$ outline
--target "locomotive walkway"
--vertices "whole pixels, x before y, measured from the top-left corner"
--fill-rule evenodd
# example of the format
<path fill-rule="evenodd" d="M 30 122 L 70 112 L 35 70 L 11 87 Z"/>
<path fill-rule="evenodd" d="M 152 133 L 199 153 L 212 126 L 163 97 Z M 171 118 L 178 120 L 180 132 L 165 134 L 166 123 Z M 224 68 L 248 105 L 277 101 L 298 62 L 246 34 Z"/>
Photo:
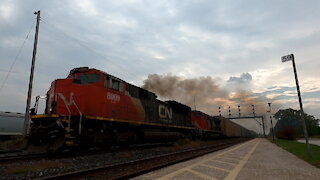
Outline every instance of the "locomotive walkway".
<path fill-rule="evenodd" d="M 300 159 L 288 152 L 278 147 L 265 139 L 256 139 L 222 150 L 185 162 L 177 164 L 134 178 L 136 180 L 154 179 L 163 180 L 168 180 L 175 179 L 173 180 L 216 179 L 237 180 L 260 179 L 286 179 L 294 180 L 299 179 L 303 180 L 310 179 L 320 179 L 320 169 L 313 166 Z"/>

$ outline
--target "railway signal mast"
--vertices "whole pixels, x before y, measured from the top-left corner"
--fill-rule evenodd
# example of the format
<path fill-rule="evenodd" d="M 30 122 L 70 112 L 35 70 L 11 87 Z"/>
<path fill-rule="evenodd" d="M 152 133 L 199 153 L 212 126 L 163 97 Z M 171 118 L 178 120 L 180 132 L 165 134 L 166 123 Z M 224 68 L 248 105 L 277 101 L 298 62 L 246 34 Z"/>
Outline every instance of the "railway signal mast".
<path fill-rule="evenodd" d="M 253 117 L 255 121 L 257 121 L 258 125 L 259 123 L 260 132 L 260 136 L 262 134 L 261 129 L 261 123 L 258 121 L 256 120 L 255 116 L 256 118 L 255 113 L 255 108 L 253 104 L 251 105 L 252 107 Z"/>
<path fill-rule="evenodd" d="M 306 126 L 305 118 L 302 102 L 300 91 L 298 79 L 295 63 L 294 59 L 294 55 L 292 54 L 284 56 L 281 59 L 283 64 L 283 62 L 292 61 L 292 62 L 294 73 L 296 84 L 297 91 L 300 107 L 300 111 L 302 119 L 302 123 L 304 132 L 305 140 L 306 140 L 307 152 L 309 156 L 311 155 L 310 152 L 310 148 L 308 138 L 308 134 Z"/>
<path fill-rule="evenodd" d="M 271 133 L 272 133 L 273 140 L 275 140 L 274 131 L 272 119 L 271 107 L 271 103 L 268 103 L 269 109 L 267 112 L 270 113 L 271 129 Z"/>
<path fill-rule="evenodd" d="M 28 131 L 30 115 L 29 113 L 30 109 L 31 98 L 32 92 L 32 88 L 34 72 L 35 63 L 37 50 L 38 36 L 39 29 L 40 15 L 40 10 L 36 11 L 38 12 L 34 12 L 35 15 L 37 15 L 37 20 L 35 34 L 34 44 L 32 60 L 30 76 L 29 83 L 28 93 L 26 109 L 25 113 L 24 128 L 24 136 L 26 136 Z"/>

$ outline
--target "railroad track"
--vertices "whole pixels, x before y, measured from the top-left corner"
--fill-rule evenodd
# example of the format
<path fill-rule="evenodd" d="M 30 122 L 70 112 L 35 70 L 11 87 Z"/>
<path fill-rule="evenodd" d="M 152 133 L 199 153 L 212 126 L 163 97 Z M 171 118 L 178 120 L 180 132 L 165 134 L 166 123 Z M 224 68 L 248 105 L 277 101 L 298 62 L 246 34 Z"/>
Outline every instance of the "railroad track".
<path fill-rule="evenodd" d="M 35 159 L 40 158 L 38 159 L 45 158 L 53 158 L 51 159 L 58 158 L 63 158 L 81 156 L 103 153 L 115 151 L 122 151 L 126 149 L 127 148 L 113 146 L 111 149 L 95 149 L 87 151 L 71 151 L 62 153 L 54 154 L 49 154 L 44 152 L 42 153 L 31 153 L 27 151 L 19 150 L 6 150 L 0 151 L 0 162 L 8 162 L 18 160 L 26 160 Z M 164 143 L 150 143 L 146 144 L 142 144 L 132 145 L 131 148 L 135 148 L 135 149 L 152 147 L 162 145 L 164 145 Z"/>
<path fill-rule="evenodd" d="M 195 148 L 181 151 L 147 158 L 143 158 L 136 160 L 114 164 L 98 167 L 60 174 L 52 176 L 43 177 L 39 179 L 76 179 L 83 178 L 106 179 L 128 179 L 157 169 L 174 164 L 207 154 L 216 151 L 232 146 L 236 144 L 245 141 L 243 140 L 233 140 L 226 142 L 221 142 L 214 145 L 207 146 L 199 148 Z"/>
<path fill-rule="evenodd" d="M 17 160 L 26 160 L 39 158 L 43 158 L 48 156 L 48 154 L 44 153 L 30 153 L 22 151 L 15 151 L 17 152 L 4 153 L 0 155 L 0 162 L 7 162 Z"/>
<path fill-rule="evenodd" d="M 12 153 L 20 152 L 23 150 L 0 150 L 0 156 L 1 154 L 5 154 Z"/>

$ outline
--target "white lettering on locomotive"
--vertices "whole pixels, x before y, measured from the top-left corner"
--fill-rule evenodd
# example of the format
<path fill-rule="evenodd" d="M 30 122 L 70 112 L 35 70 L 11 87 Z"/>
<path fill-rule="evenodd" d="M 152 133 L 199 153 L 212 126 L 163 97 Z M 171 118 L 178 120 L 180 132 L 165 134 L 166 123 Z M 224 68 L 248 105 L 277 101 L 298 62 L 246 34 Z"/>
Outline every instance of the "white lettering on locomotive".
<path fill-rule="evenodd" d="M 120 100 L 120 95 L 115 94 L 108 92 L 107 93 L 107 99 L 112 101 L 116 101 L 119 102 Z"/>
<path fill-rule="evenodd" d="M 165 118 L 172 119 L 172 108 L 169 108 L 163 105 L 159 105 L 159 117 L 161 118 Z"/>
<path fill-rule="evenodd" d="M 62 93 L 57 93 L 60 98 L 61 98 L 65 105 L 66 106 L 68 107 L 71 106 L 74 101 L 73 97 L 74 95 L 74 93 L 72 92 L 70 92 L 70 98 L 68 102 L 66 98 Z"/>

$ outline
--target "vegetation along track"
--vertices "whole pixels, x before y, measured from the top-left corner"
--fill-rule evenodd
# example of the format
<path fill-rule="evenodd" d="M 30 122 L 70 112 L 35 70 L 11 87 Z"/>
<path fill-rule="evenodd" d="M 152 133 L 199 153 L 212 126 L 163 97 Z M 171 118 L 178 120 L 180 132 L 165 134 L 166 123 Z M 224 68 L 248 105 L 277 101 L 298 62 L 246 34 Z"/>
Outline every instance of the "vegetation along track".
<path fill-rule="evenodd" d="M 167 166 L 174 164 L 197 157 L 209 153 L 223 149 L 244 141 L 245 140 L 233 139 L 234 140 L 229 140 L 212 145 L 198 148 L 194 148 L 167 154 L 146 158 L 120 163 L 103 166 L 94 168 L 81 170 L 47 177 L 43 177 L 40 179 L 77 179 L 81 178 L 112 179 L 127 179 L 133 177 Z"/>

